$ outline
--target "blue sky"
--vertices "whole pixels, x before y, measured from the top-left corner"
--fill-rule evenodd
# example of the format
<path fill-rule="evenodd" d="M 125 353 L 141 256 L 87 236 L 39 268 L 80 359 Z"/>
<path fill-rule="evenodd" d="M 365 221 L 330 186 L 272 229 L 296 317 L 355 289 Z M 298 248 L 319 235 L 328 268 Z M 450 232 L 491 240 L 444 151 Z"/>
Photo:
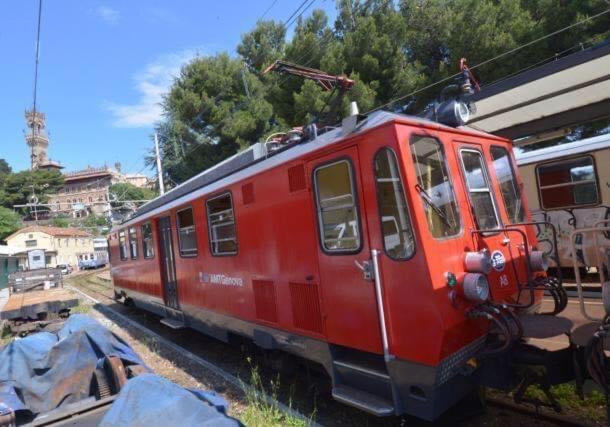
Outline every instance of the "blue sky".
<path fill-rule="evenodd" d="M 242 34 L 253 28 L 257 19 L 273 4 L 273 0 L 250 1 L 238 0 L 218 1 L 176 0 L 172 1 L 146 0 L 115 1 L 43 0 L 41 42 L 37 106 L 47 117 L 47 128 L 51 138 L 49 156 L 71 170 L 121 162 L 124 171 L 133 173 L 141 171 L 150 175 L 152 171 L 144 170 L 143 155 L 152 145 L 150 138 L 153 123 L 158 119 L 161 111 L 158 103 L 182 64 L 198 54 L 211 54 L 223 51 L 233 54 Z M 5 158 L 15 171 L 29 168 L 29 153 L 22 134 L 25 128 L 24 111 L 32 106 L 35 37 L 38 0 L 7 0 L 0 5 L 0 158 Z M 278 0 L 267 13 L 266 17 L 285 21 L 303 0 Z M 308 14 L 315 8 L 322 8 L 334 18 L 334 0 L 317 0 Z"/>

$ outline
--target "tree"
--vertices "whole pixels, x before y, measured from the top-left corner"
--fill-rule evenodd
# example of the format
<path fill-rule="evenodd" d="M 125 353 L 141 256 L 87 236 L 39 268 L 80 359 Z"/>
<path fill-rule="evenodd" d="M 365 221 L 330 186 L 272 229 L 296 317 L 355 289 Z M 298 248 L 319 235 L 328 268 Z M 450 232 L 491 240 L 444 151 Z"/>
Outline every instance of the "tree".
<path fill-rule="evenodd" d="M 3 192 L 0 204 L 5 207 L 11 208 L 15 205 L 28 203 L 32 194 L 35 194 L 39 203 L 46 203 L 48 200 L 48 194 L 54 194 L 63 186 L 64 178 L 62 174 L 56 170 L 39 170 L 27 171 L 7 174 L 4 179 Z"/>
<path fill-rule="evenodd" d="M 70 226 L 70 219 L 66 217 L 56 217 L 51 220 L 51 225 L 55 227 L 66 228 Z"/>
<path fill-rule="evenodd" d="M 0 159 L 0 175 L 4 175 L 8 174 L 12 172 L 12 169 L 5 159 L 1 158 Z"/>
<path fill-rule="evenodd" d="M 109 186 L 109 191 L 112 202 L 117 204 L 121 204 L 121 202 L 138 200 L 139 201 L 153 199 L 157 195 L 152 189 L 138 187 L 129 183 L 117 183 Z"/>
<path fill-rule="evenodd" d="M 18 214 L 12 210 L 4 207 L 0 207 L 0 240 L 2 240 L 11 234 L 16 231 L 21 227 L 21 223 L 20 218 Z"/>

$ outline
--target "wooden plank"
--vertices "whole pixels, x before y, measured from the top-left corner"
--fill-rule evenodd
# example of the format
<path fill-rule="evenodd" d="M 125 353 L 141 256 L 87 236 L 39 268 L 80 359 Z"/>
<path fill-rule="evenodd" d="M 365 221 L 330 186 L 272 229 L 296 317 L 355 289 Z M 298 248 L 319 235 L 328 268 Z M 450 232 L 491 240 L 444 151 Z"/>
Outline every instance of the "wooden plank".
<path fill-rule="evenodd" d="M 78 298 L 68 291 L 60 288 L 61 289 L 53 289 L 12 294 L 7 303 L 0 313 L 0 319 L 13 319 L 23 317 L 37 318 L 39 313 L 57 313 L 62 310 L 78 305 Z"/>

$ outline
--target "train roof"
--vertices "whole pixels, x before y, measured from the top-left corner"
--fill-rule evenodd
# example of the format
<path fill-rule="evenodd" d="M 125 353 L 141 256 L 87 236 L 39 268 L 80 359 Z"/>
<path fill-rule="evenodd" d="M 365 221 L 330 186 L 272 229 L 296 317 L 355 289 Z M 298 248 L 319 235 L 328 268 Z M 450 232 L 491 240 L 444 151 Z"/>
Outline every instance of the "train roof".
<path fill-rule="evenodd" d="M 178 186 L 141 206 L 122 226 L 128 225 L 141 217 L 150 216 L 179 205 L 188 201 L 186 196 L 194 192 L 202 191 L 211 192 L 221 189 L 233 182 L 246 178 L 254 174 L 290 161 L 320 148 L 361 133 L 389 122 L 395 121 L 407 124 L 423 126 L 434 129 L 468 134 L 504 140 L 489 134 L 469 128 L 455 128 L 416 116 L 412 116 L 385 111 L 376 111 L 363 118 L 357 124 L 353 131 L 345 134 L 343 127 L 338 127 L 326 132 L 307 142 L 292 144 L 283 149 L 272 152 L 268 152 L 264 143 L 257 143 L 191 178 Z"/>
<path fill-rule="evenodd" d="M 588 153 L 610 147 L 610 133 L 568 143 L 561 144 L 536 150 L 519 153 L 515 152 L 516 161 L 519 166 L 560 158 L 583 153 Z"/>

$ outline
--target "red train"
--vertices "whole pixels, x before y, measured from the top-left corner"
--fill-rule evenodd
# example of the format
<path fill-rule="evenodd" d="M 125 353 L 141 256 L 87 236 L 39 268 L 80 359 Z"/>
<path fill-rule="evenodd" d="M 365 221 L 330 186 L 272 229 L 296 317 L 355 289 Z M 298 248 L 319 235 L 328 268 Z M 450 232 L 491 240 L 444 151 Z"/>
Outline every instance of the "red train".
<path fill-rule="evenodd" d="M 117 296 L 163 316 L 167 325 L 191 327 L 226 341 L 231 333 L 247 337 L 263 348 L 284 350 L 323 365 L 333 382 L 333 398 L 380 416 L 411 414 L 431 421 L 481 384 L 511 388 L 518 379 L 516 366 L 542 364 L 557 383 L 574 377 L 572 363 L 566 364 L 566 352 L 545 352 L 523 341 L 524 319 L 514 313 L 537 310 L 544 288 L 556 299 L 555 315 L 567 302 L 559 285 L 545 275 L 545 260 L 537 244 L 508 139 L 409 116 L 380 111 L 367 116 L 350 116 L 343 125 L 320 135 L 295 132 L 280 141 L 257 145 L 202 173 L 140 208 L 130 220 L 112 230 L 110 237 L 111 271 Z M 553 366 L 559 366 L 569 373 L 553 376 Z M 450 108 L 460 108 L 454 100 Z M 547 321 L 560 320 L 546 315 Z"/>

